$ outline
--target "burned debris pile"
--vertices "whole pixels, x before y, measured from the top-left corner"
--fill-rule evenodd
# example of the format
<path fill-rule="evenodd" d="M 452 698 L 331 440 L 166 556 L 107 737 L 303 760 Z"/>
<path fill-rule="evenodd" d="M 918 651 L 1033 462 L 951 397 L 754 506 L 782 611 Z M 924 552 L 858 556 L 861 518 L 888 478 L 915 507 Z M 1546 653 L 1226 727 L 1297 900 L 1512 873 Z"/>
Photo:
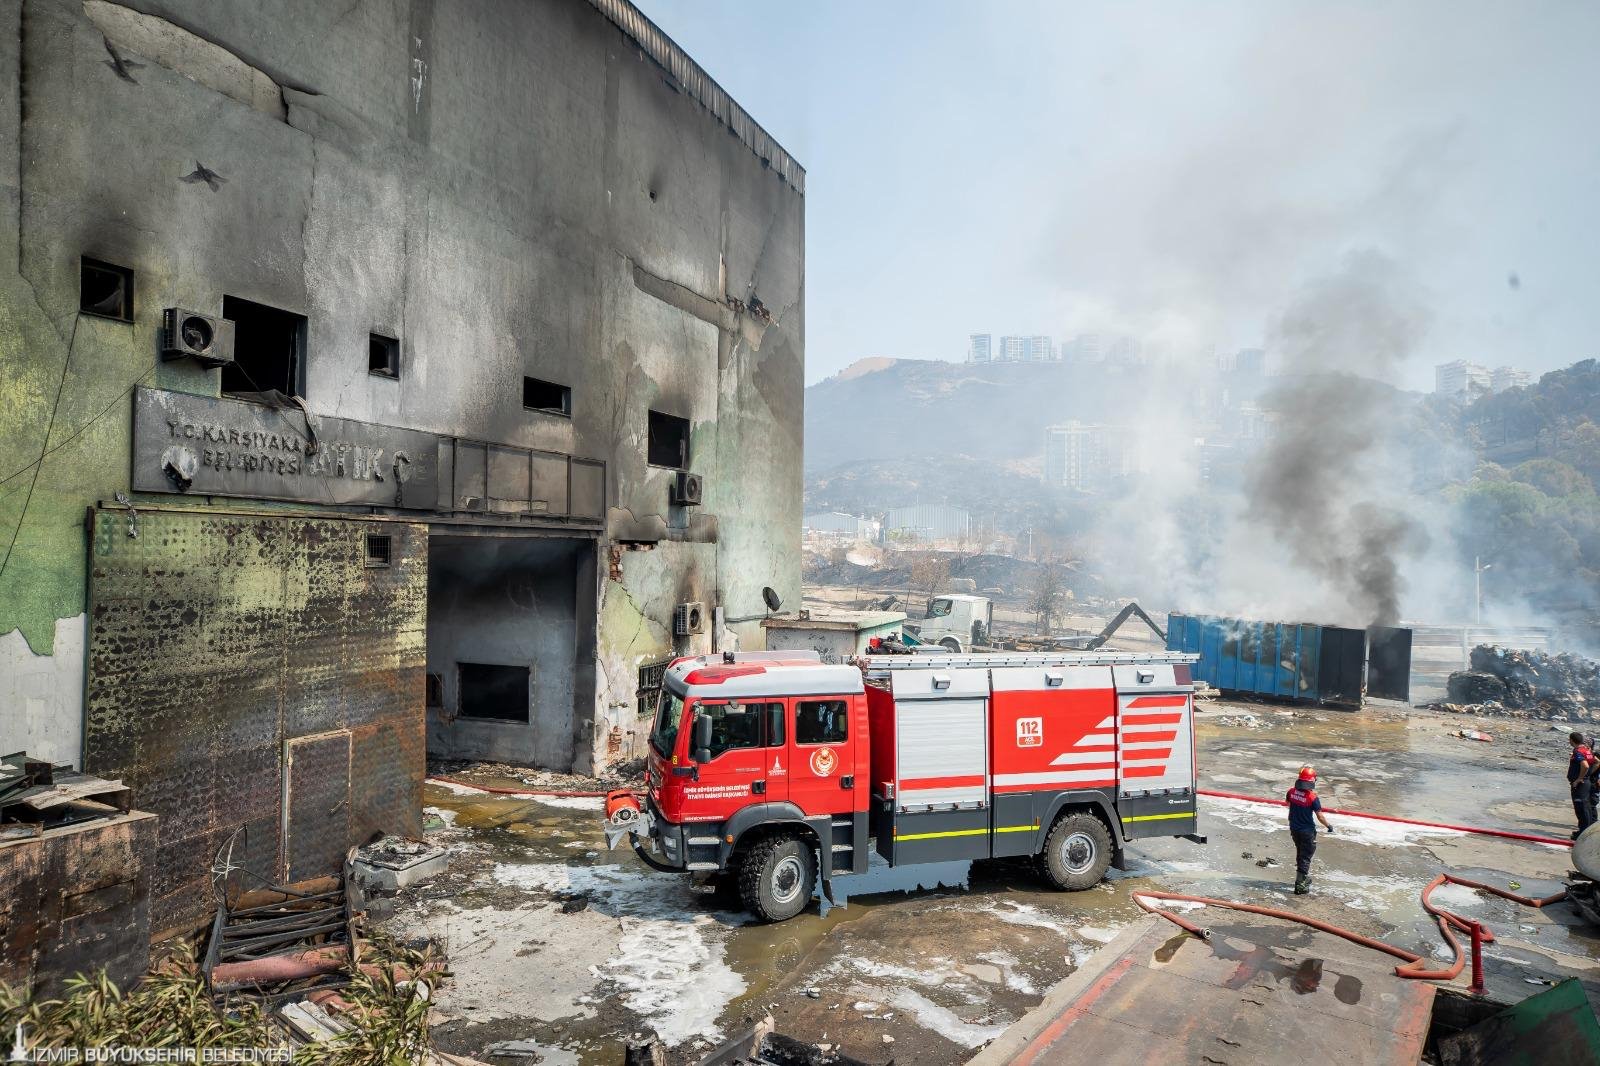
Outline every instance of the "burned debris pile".
<path fill-rule="evenodd" d="M 1593 719 L 1600 710 L 1600 663 L 1569 653 L 1556 655 L 1480 644 L 1471 653 L 1469 670 L 1453 672 L 1448 678 L 1448 701 L 1437 705 L 1444 710 L 1538 718 Z"/>

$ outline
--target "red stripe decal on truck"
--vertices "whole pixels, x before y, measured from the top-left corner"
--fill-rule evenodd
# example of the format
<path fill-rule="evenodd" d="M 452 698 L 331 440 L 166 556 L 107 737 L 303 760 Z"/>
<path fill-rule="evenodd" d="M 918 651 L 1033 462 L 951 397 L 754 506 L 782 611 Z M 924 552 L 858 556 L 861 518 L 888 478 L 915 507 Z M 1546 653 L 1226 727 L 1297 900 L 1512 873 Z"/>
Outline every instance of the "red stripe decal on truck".
<path fill-rule="evenodd" d="M 1184 707 L 1189 697 L 1181 695 L 1170 695 L 1168 696 L 1143 696 L 1134 698 L 1127 704 L 1128 708 L 1166 707 Z"/>
<path fill-rule="evenodd" d="M 1124 778 L 1157 777 L 1162 776 L 1166 771 L 1166 764 L 1150 766 L 1125 766 L 1122 772 Z"/>
<path fill-rule="evenodd" d="M 985 775 L 969 775 L 967 776 L 954 776 L 902 779 L 898 786 L 901 791 L 981 786 L 986 783 Z"/>
<path fill-rule="evenodd" d="M 1175 740 L 1177 735 L 1176 730 L 1159 730 L 1155 731 L 1127 732 L 1123 734 L 1124 746 L 1145 743 L 1152 743 L 1171 742 Z"/>
<path fill-rule="evenodd" d="M 1160 748 L 1141 749 L 1133 751 L 1124 751 L 1123 758 L 1123 763 L 1138 762 L 1148 762 L 1169 759 L 1172 748 L 1168 747 Z"/>
<path fill-rule="evenodd" d="M 1121 718 L 1122 727 L 1142 725 L 1167 725 L 1181 723 L 1183 714 L 1163 714 L 1124 714 Z"/>

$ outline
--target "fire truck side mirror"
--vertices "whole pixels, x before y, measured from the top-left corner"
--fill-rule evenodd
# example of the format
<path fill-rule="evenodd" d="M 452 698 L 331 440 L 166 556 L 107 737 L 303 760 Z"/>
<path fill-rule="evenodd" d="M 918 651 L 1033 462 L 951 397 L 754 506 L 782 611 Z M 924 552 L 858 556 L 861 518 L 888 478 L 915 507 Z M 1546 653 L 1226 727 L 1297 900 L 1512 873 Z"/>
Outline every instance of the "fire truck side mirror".
<path fill-rule="evenodd" d="M 696 714 L 693 719 L 691 730 L 691 738 L 692 760 L 697 763 L 707 763 L 711 760 L 710 752 L 713 722 L 711 718 L 702 714 Z"/>

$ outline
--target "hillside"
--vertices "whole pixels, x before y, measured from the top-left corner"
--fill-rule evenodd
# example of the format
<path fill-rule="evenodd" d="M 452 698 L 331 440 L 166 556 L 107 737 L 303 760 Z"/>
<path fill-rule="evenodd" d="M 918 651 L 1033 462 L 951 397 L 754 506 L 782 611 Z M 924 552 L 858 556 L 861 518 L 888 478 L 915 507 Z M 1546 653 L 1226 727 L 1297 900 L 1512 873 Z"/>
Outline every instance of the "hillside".
<path fill-rule="evenodd" d="M 1110 407 L 1131 403 L 1137 396 L 1138 382 L 1126 373 L 1102 370 L 1090 376 L 1061 363 L 1045 364 L 994 363 L 981 365 L 933 361 L 872 359 L 862 361 L 806 390 L 805 429 L 807 479 L 869 456 L 887 460 L 919 456 L 964 456 L 983 461 L 1026 460 L 1042 453 L 1043 427 L 1073 418 L 1090 419 Z"/>

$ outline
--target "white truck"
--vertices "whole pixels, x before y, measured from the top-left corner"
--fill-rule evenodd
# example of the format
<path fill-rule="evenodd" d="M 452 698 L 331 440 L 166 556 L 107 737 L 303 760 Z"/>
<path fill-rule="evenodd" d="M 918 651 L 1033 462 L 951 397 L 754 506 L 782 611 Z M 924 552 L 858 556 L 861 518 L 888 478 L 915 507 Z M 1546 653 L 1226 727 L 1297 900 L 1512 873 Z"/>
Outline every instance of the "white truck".
<path fill-rule="evenodd" d="M 936 595 L 930 602 L 927 617 L 919 623 L 908 623 L 903 627 L 913 634 L 921 644 L 941 646 L 953 654 L 967 653 L 976 645 L 990 644 L 993 615 L 993 604 L 987 597 L 968 594 L 944 593 Z"/>

